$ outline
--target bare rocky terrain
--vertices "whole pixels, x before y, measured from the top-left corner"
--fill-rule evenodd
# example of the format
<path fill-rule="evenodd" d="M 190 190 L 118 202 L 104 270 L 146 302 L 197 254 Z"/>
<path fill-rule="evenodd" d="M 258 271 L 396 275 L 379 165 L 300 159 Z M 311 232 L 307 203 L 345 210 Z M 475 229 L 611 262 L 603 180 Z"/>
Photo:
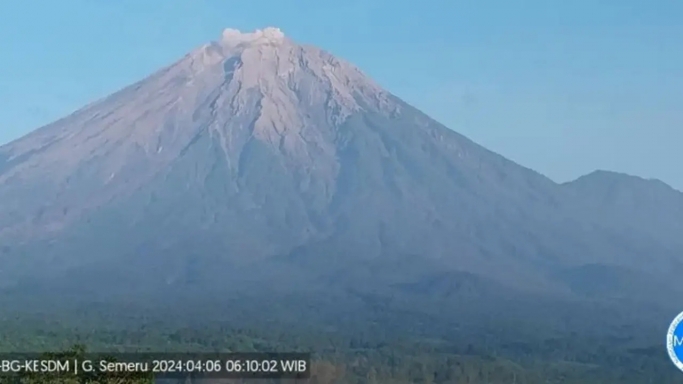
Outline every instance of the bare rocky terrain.
<path fill-rule="evenodd" d="M 500 310 L 531 322 L 530 308 L 569 327 L 579 327 L 585 313 L 643 323 L 649 313 L 658 320 L 683 307 L 677 273 L 683 266 L 683 194 L 660 182 L 600 171 L 563 185 L 494 153 L 445 127 L 383 89 L 354 66 L 318 48 L 294 43 L 276 28 L 247 33 L 226 29 L 219 40 L 198 48 L 175 63 L 145 79 L 0 148 L 0 282 L 6 299 L 28 295 L 35 301 L 113 302 L 137 298 L 144 303 L 168 303 L 186 294 L 194 300 L 239 305 L 245 313 L 257 310 L 275 295 L 299 298 L 297 306 L 329 309 L 330 317 L 343 322 L 344 307 L 359 311 L 406 311 L 447 319 L 465 316 L 498 316 Z M 296 317 L 284 303 L 272 316 Z"/>

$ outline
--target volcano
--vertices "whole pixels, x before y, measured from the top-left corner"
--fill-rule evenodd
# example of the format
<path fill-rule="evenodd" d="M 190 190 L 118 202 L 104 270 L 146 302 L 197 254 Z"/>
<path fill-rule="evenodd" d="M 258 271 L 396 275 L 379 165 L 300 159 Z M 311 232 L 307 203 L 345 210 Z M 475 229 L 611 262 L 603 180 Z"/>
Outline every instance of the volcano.
<path fill-rule="evenodd" d="M 461 315 L 480 303 L 521 300 L 559 302 L 592 301 L 671 305 L 669 292 L 682 292 L 673 272 L 683 265 L 683 194 L 659 182 L 602 172 L 562 185 L 482 147 L 447 128 L 379 86 L 355 66 L 315 47 L 298 44 L 273 27 L 248 33 L 227 29 L 217 41 L 201 46 L 164 70 L 0 148 L 0 282 L 5 295 L 107 300 L 136 297 L 148 303 L 181 291 L 216 301 L 253 295 L 252 306 L 268 295 L 301 295 L 302 302 L 323 303 L 322 297 L 374 308 L 388 302 L 419 312 L 430 311 L 416 304 L 427 298 L 445 312 Z M 608 196 L 627 196 L 618 201 Z"/>

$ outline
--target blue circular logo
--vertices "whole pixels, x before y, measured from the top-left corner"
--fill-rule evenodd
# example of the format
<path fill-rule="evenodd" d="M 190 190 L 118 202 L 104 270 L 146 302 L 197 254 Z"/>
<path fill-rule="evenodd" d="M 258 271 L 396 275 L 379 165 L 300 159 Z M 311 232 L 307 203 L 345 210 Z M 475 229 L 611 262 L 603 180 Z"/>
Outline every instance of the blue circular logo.
<path fill-rule="evenodd" d="M 683 311 L 674 319 L 669 328 L 667 335 L 667 348 L 670 359 L 679 370 L 683 371 Z"/>

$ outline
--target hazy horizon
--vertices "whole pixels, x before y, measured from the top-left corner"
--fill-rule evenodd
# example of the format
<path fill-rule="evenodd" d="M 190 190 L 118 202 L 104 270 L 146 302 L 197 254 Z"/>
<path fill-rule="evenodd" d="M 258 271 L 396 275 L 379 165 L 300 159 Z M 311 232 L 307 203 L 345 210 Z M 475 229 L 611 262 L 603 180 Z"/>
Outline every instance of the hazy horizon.
<path fill-rule="evenodd" d="M 26 383 L 73 382 L 167 383 L 267 376 L 269 384 L 285 377 L 317 384 L 495 383 L 680 384 L 683 356 L 683 290 L 677 273 L 683 266 L 683 176 L 680 171 L 683 112 L 683 56 L 680 49 L 682 3 L 665 7 L 628 0 L 620 2 L 502 2 L 315 1 L 243 3 L 218 0 L 116 1 L 73 0 L 62 2 L 0 2 L 1 61 L 0 160 L 0 297 L 3 352 L 39 352 L 8 357 L 3 366 L 8 379 Z M 146 355 L 133 357 L 132 353 L 166 351 L 168 357 Z"/>
<path fill-rule="evenodd" d="M 4 107 L 0 113 L 0 144 L 5 144 L 140 79 L 169 64 L 202 43 L 217 39 L 222 29 L 230 27 L 248 31 L 269 26 L 279 27 L 295 41 L 316 45 L 355 64 L 389 90 L 449 127 L 486 147 L 561 183 L 599 169 L 658 179 L 682 191 L 683 179 L 675 166 L 681 161 L 677 143 L 681 141 L 683 114 L 677 106 L 683 98 L 681 55 L 675 48 L 683 29 L 673 16 L 679 6 L 646 5 L 630 0 L 613 6 L 583 1 L 554 7 L 535 0 L 523 9 L 500 1 L 476 5 L 441 5 L 426 3 L 413 10 L 407 2 L 324 4 L 304 2 L 310 15 L 303 21 L 297 11 L 272 2 L 256 13 L 249 4 L 222 5 L 214 1 L 193 2 L 180 0 L 157 6 L 127 2 L 112 4 L 77 1 L 57 6 L 47 1 L 39 8 L 16 2 L 0 4 L 0 32 L 19 37 L 0 42 L 0 47 L 10 59 L 0 64 L 0 70 L 9 80 L 0 92 Z"/>

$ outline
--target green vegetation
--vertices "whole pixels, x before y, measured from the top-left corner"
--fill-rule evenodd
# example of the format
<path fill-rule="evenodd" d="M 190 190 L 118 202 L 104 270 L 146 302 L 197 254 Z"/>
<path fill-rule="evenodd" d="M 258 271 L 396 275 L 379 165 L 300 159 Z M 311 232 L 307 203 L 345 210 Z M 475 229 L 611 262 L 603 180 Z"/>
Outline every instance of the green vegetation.
<path fill-rule="evenodd" d="M 87 372 L 81 371 L 77 373 L 72 372 L 48 373 L 23 372 L 17 374 L 0 377 L 0 383 L 5 384 L 41 384 L 45 383 L 66 384 L 125 384 L 130 383 L 141 384 L 154 383 L 154 377 L 144 374 L 109 374 L 105 375 L 98 372 Z M 83 361 L 86 357 L 86 348 L 82 345 L 76 345 L 64 351 L 44 353 L 40 359 L 44 360 L 66 362 L 72 362 L 75 360 Z M 113 358 L 107 360 L 116 361 Z"/>
<path fill-rule="evenodd" d="M 457 341 L 457 337 L 436 339 L 378 332 L 359 332 L 333 331 L 310 328 L 305 330 L 286 326 L 257 329 L 243 329 L 228 325 L 208 325 L 201 327 L 163 327 L 162 323 L 152 322 L 142 325 L 114 328 L 85 323 L 77 327 L 63 327 L 56 323 L 42 323 L 30 321 L 4 320 L 0 347 L 5 351 L 42 351 L 63 350 L 59 357 L 66 358 L 85 353 L 85 349 L 98 352 L 160 351 L 237 351 L 241 352 L 266 351 L 309 351 L 315 353 L 311 384 L 354 383 L 431 383 L 534 384 L 539 383 L 598 384 L 657 384 L 680 383 L 683 375 L 670 364 L 662 346 L 638 347 L 635 340 L 608 338 L 582 338 L 576 335 L 563 338 L 539 338 L 522 341 L 498 337 L 495 343 L 486 335 L 473 335 L 489 342 L 483 343 L 466 343 Z M 152 381 L 147 377 L 61 377 L 32 375 L 19 378 L 4 378 L 3 383 L 144 383 Z M 251 381 L 249 383 L 273 383 L 278 381 Z M 84 347 L 73 347 L 75 343 Z"/>

